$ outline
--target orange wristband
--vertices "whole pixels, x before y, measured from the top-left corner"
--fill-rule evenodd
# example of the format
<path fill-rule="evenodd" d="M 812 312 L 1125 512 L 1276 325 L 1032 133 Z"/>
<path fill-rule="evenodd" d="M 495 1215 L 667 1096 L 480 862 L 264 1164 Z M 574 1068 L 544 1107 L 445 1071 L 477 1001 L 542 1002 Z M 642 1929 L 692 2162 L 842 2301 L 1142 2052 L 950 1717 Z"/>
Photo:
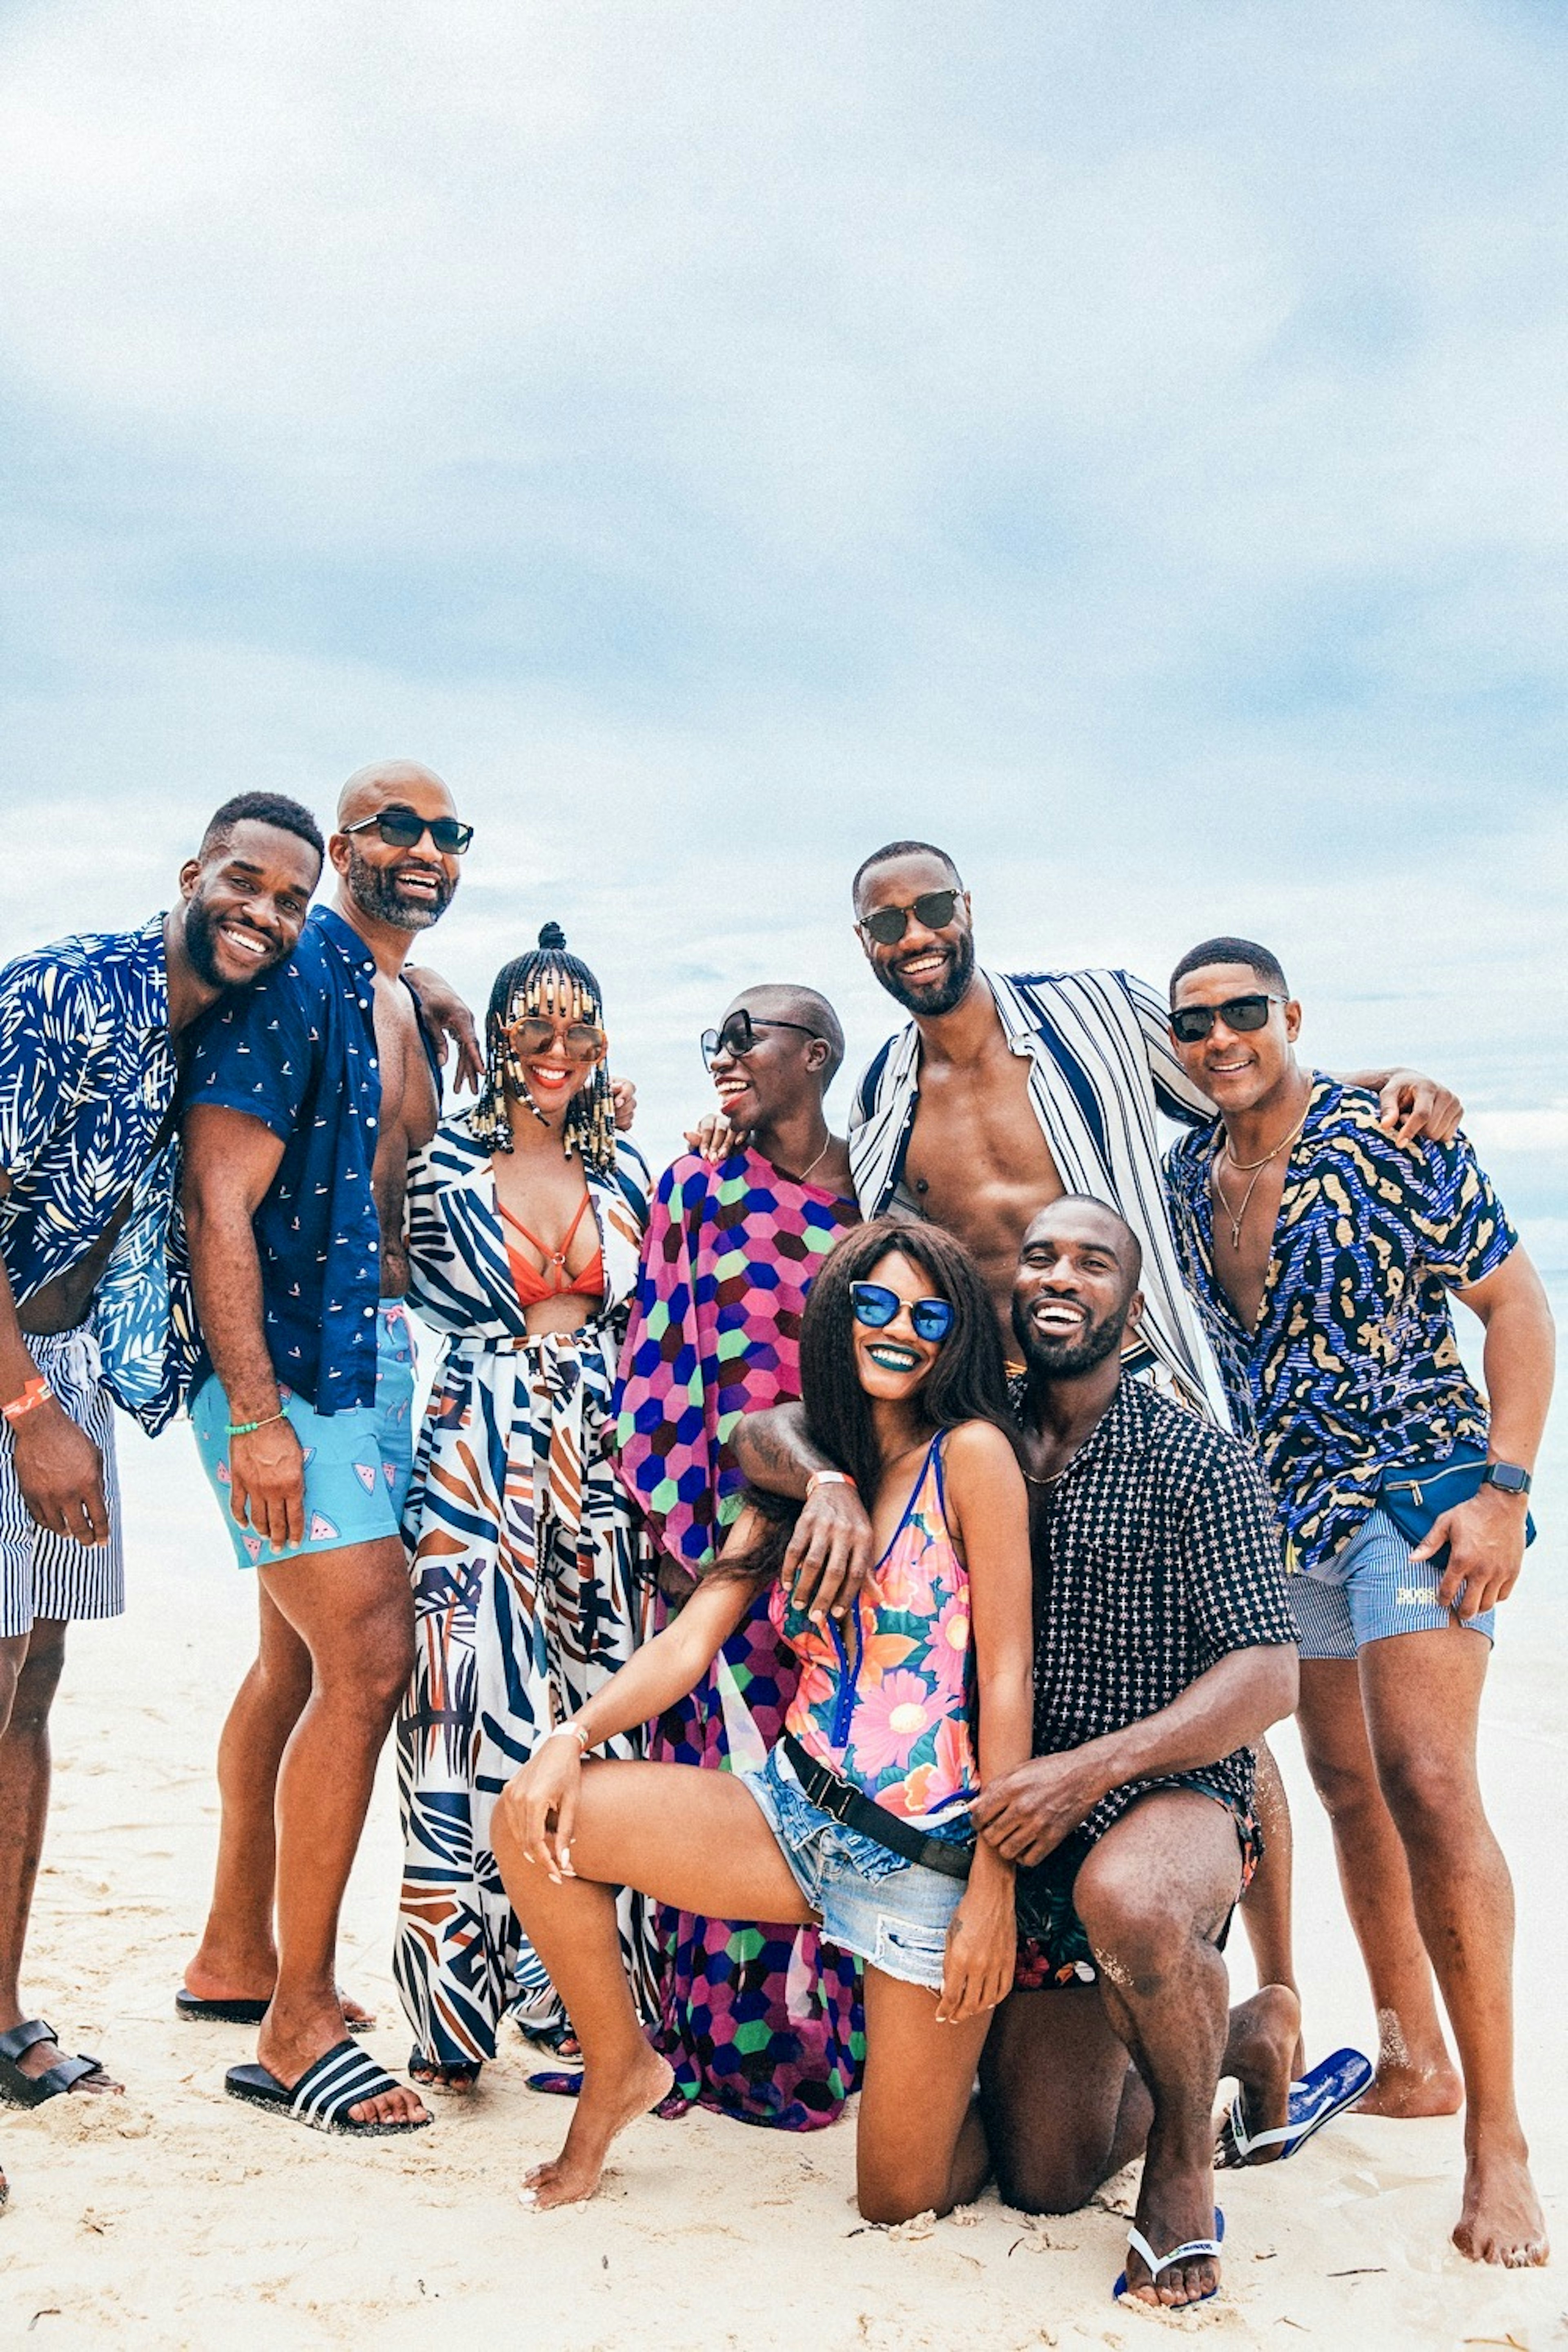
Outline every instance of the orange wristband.
<path fill-rule="evenodd" d="M 52 1399 L 53 1392 L 43 1376 L 36 1374 L 26 1381 L 21 1395 L 0 1407 L 0 1412 L 7 1423 L 15 1423 L 37 1407 Z"/>

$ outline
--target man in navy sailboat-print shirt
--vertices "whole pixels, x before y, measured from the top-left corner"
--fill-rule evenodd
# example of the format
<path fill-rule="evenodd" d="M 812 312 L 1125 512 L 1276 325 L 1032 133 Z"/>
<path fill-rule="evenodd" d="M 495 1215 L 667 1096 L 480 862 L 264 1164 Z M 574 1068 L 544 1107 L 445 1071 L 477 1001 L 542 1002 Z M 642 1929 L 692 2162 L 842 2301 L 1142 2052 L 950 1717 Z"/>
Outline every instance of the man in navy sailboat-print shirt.
<path fill-rule="evenodd" d="M 198 1445 L 241 1568 L 256 1568 L 264 1589 L 260 1657 L 232 1707 L 220 1757 L 223 1822 L 214 1906 L 179 2000 L 187 2011 L 258 2016 L 259 2064 L 229 2070 L 230 2094 L 340 2128 L 414 2129 L 427 2120 L 421 2104 L 350 2040 L 333 1966 L 337 1914 L 380 1753 L 413 1661 L 412 1599 L 398 1521 L 412 1467 L 413 1350 L 405 1310 L 404 1197 L 409 1155 L 435 1132 L 440 1073 L 404 969 L 414 938 L 450 903 L 470 835 L 439 777 L 402 761 L 362 771 L 344 786 L 328 853 L 339 881 L 333 906 L 316 911 L 289 964 L 249 1003 L 226 1011 L 193 1063 L 185 1090 L 186 1203 L 195 1287 L 210 1369 L 192 1402 Z"/>

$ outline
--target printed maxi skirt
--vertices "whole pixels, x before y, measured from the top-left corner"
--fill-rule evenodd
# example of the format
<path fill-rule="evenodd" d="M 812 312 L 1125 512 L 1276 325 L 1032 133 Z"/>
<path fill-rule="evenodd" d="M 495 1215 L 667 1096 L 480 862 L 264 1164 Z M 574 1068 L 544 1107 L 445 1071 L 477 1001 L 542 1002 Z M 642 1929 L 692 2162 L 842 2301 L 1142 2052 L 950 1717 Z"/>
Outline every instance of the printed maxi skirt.
<path fill-rule="evenodd" d="M 397 1729 L 397 1764 L 405 1853 L 395 1974 L 421 2053 L 441 2064 L 493 2058 L 500 2018 L 516 2005 L 531 2033 L 560 2024 L 562 2009 L 510 1907 L 489 1845 L 495 1801 L 548 1729 L 581 1705 L 627 1660 L 641 1635 L 647 1592 L 644 1556 L 626 1496 L 603 1450 L 616 1363 L 614 1330 L 592 1324 L 578 1332 L 521 1339 L 450 1338 L 424 1423 L 404 1528 L 412 1552 L 416 1643 L 415 1671 Z M 658 2011 L 649 1940 L 640 1897 L 620 1896 L 622 1947 L 640 2012 Z M 608 1753 L 632 1757 L 641 1743 L 631 1737 L 610 1742 Z"/>

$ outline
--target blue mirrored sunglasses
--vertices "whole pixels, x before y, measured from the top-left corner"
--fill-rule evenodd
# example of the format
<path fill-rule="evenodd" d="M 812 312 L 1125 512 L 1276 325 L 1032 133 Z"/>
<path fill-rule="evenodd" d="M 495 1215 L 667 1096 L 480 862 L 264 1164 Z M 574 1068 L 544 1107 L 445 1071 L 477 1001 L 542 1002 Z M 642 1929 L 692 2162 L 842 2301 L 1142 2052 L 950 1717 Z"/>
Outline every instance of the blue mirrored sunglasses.
<path fill-rule="evenodd" d="M 851 1285 L 852 1308 L 856 1320 L 871 1328 L 883 1328 L 894 1320 L 903 1302 L 893 1289 L 875 1283 L 860 1282 Z M 941 1343 L 952 1330 L 955 1311 L 951 1302 L 935 1297 L 917 1300 L 910 1304 L 910 1323 L 917 1337 L 930 1343 Z"/>

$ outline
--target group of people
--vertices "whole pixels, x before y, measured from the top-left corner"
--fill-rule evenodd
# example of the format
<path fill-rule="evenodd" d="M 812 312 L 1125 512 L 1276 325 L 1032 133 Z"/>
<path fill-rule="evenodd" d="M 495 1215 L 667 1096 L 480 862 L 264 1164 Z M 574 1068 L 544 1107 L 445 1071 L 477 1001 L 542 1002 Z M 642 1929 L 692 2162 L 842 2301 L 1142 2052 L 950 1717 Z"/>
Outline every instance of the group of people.
<path fill-rule="evenodd" d="M 1547 2259 L 1512 2084 L 1510 1885 L 1476 1780 L 1477 1716 L 1498 1611 L 1520 1575 L 1554 1351 L 1545 1294 L 1441 1086 L 1397 1067 L 1331 1076 L 1297 1057 L 1302 1014 L 1275 954 L 1246 938 L 1209 939 L 1181 959 L 1166 995 L 1118 971 L 996 974 L 976 964 L 969 894 L 946 851 L 894 841 L 855 874 L 852 916 L 873 976 L 908 1017 L 860 1078 L 844 1138 L 825 1108 L 845 1041 L 826 999 L 794 982 L 748 987 L 700 1041 L 716 1099 L 656 1185 L 631 1139 L 634 1090 L 613 1077 L 600 985 L 553 924 L 497 975 L 482 1028 L 411 949 L 456 893 L 474 833 L 428 768 L 394 761 L 350 778 L 329 839 L 298 802 L 250 793 L 216 813 L 167 911 L 130 932 L 63 940 L 0 968 L 0 2096 L 22 2105 L 121 2087 L 23 2007 L 19 1974 L 48 1800 L 48 1717 L 69 1622 L 124 1606 L 114 1410 L 158 1432 L 185 1405 L 240 1570 L 257 1579 L 259 1641 L 220 1739 L 221 1829 L 211 1910 L 175 1999 L 183 2017 L 257 2026 L 256 2060 L 226 2074 L 232 2095 L 347 2136 L 423 2128 L 427 2094 L 472 2095 L 510 2016 L 540 2051 L 539 2087 L 575 2098 L 562 2153 L 523 2184 L 537 2208 L 592 2195 L 613 2136 L 636 2116 L 702 2105 L 758 2126 L 816 2129 L 858 2092 L 858 2194 L 869 2221 L 949 2210 L 987 2180 L 1027 2210 L 1069 2211 L 1142 2153 L 1122 2292 L 1171 2307 L 1207 2299 L 1220 2280 L 1214 2169 L 1287 2158 L 1347 2105 L 1393 2117 L 1466 2111 L 1460 2251 L 1501 2264 Z M 1290 1819 L 1264 1735 L 1296 1711 L 1378 2016 L 1376 2064 L 1343 2049 L 1309 2066 L 1290 1945 Z M 381 1751 L 395 1726 L 405 1853 L 395 1973 L 414 2037 L 405 2083 L 371 2058 L 335 1967 L 338 1916 Z M 1222 1948 L 1239 1906 L 1261 1990 L 1232 2008 Z M 1485 1396 L 1455 1346 L 1453 1296 L 1485 1326 Z M 409 1308 L 441 1346 L 421 1419 Z M 443 1113 L 443 1063 L 477 1100 Z"/>

